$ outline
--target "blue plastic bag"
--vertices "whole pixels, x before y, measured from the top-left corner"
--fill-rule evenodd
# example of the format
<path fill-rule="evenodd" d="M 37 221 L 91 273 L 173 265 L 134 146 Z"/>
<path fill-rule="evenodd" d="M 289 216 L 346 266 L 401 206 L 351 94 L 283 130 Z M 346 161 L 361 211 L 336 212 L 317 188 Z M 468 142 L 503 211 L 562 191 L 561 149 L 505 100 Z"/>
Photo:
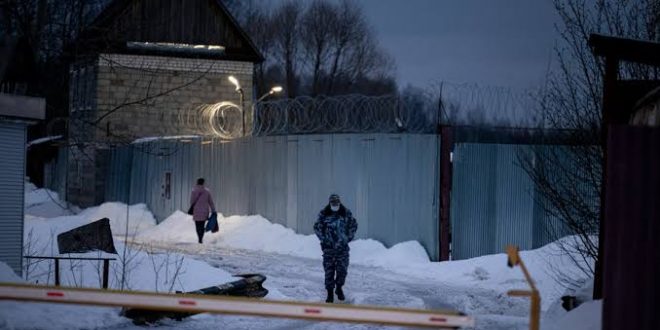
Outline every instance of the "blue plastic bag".
<path fill-rule="evenodd" d="M 206 224 L 205 231 L 207 232 L 212 231 L 210 232 L 214 233 L 219 231 L 219 227 L 217 219 L 217 213 L 215 212 L 213 212 L 209 218 Z"/>

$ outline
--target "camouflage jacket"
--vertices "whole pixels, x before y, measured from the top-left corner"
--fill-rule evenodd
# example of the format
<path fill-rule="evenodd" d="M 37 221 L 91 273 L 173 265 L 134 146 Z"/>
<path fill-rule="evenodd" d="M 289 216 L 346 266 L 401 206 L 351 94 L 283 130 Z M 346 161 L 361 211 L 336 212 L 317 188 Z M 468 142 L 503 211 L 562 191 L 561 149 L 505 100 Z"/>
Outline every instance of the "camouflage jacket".
<path fill-rule="evenodd" d="M 323 251 L 349 251 L 348 243 L 353 240 L 358 226 L 356 221 L 353 217 L 350 210 L 341 205 L 337 212 L 333 212 L 328 204 L 319 214 L 318 218 L 314 225 L 314 230 L 320 241 L 321 245 Z"/>

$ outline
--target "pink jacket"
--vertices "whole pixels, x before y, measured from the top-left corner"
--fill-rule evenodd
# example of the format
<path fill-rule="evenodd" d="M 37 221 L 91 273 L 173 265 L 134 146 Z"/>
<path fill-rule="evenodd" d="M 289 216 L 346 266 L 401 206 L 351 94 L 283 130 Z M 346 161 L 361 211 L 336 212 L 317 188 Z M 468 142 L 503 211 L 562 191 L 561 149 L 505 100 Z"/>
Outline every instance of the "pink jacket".
<path fill-rule="evenodd" d="M 193 210 L 193 221 L 204 221 L 208 219 L 210 212 L 216 212 L 215 206 L 210 192 L 206 187 L 200 185 L 196 185 L 193 189 L 191 195 L 190 201 L 190 205 L 195 204 Z"/>

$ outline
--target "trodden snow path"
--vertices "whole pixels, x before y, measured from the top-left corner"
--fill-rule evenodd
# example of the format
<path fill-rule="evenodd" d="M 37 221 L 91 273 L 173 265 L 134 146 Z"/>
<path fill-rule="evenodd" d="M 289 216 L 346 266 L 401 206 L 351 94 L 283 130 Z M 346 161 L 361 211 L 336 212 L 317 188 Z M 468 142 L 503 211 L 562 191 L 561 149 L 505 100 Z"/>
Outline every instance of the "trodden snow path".
<path fill-rule="evenodd" d="M 457 287 L 439 280 L 407 276 L 381 268 L 359 265 L 350 265 L 345 288 L 348 303 L 352 304 L 431 309 L 450 309 L 464 312 L 476 318 L 477 329 L 527 329 L 528 310 L 526 304 L 512 303 L 511 299 L 498 292 L 476 288 Z M 268 276 L 264 286 L 270 290 L 268 299 L 320 302 L 325 300 L 324 277 L 321 261 L 317 260 L 273 253 L 221 248 L 193 243 L 176 243 L 169 245 L 157 245 L 156 250 L 177 252 L 204 262 L 234 274 L 253 273 L 260 273 Z M 180 322 L 170 320 L 163 322 L 159 328 L 194 329 L 224 328 L 229 329 L 377 329 L 382 326 L 341 323 L 332 323 L 270 318 L 233 316 L 202 314 Z M 404 329 L 400 327 L 387 327 L 391 329 Z M 133 328 L 128 323 L 125 328 Z"/>

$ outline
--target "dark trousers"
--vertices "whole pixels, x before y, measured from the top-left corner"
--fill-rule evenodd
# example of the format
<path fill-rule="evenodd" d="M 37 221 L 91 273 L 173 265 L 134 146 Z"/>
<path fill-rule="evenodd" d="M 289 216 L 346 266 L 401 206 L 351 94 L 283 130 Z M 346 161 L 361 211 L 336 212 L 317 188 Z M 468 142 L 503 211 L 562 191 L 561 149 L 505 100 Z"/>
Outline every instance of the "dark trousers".
<path fill-rule="evenodd" d="M 198 238 L 198 242 L 201 243 L 204 235 L 205 229 L 205 221 L 194 221 Z"/>
<path fill-rule="evenodd" d="M 347 274 L 347 270 L 349 263 L 349 255 L 348 251 L 324 251 L 323 256 L 323 263 L 325 274 L 325 283 L 326 289 L 331 290 L 336 287 L 340 287 L 344 285 Z"/>

